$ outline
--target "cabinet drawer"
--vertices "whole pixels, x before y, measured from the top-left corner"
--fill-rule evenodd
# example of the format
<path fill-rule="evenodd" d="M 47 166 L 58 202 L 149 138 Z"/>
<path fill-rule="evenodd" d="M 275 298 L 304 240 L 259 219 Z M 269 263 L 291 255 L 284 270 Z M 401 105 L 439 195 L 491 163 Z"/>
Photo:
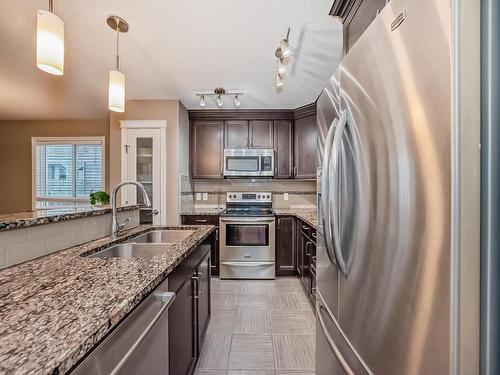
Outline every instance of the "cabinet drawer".
<path fill-rule="evenodd" d="M 220 268 L 220 278 L 222 279 L 226 278 L 235 279 L 235 278 L 242 279 L 275 279 L 275 262 L 239 262 L 221 261 Z"/>
<path fill-rule="evenodd" d="M 182 215 L 182 224 L 187 225 L 213 225 L 218 226 L 219 224 L 219 217 L 216 215 Z"/>

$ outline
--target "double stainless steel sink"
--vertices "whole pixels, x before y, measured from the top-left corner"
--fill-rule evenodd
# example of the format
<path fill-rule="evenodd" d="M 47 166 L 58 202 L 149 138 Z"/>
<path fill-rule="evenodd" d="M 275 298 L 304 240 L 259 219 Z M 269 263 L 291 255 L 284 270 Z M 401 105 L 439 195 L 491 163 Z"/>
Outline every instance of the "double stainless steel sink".
<path fill-rule="evenodd" d="M 179 243 L 194 233 L 194 230 L 156 230 L 144 233 L 125 242 L 114 245 L 100 251 L 87 255 L 81 255 L 85 257 L 102 258 L 151 258 L 166 253 Z"/>

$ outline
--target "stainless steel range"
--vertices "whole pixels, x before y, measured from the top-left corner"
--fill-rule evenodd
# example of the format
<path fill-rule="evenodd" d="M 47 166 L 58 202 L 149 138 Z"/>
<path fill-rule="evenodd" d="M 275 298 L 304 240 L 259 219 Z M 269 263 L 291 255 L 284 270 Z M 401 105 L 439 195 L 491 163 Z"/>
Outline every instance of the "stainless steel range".
<path fill-rule="evenodd" d="M 272 193 L 267 192 L 228 192 L 226 199 L 226 209 L 220 216 L 220 279 L 275 279 L 275 223 L 274 212 L 272 208 Z"/>

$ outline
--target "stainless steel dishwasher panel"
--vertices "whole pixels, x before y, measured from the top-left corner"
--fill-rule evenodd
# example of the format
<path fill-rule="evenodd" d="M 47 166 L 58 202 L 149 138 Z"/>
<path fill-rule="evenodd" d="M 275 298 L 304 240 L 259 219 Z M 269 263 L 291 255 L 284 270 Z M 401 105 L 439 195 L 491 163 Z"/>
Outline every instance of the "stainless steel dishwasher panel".
<path fill-rule="evenodd" d="M 166 279 L 108 335 L 71 373 L 75 375 L 133 375 L 137 374 L 160 375 L 167 375 L 169 371 L 168 352 L 168 308 L 175 298 L 175 293 L 168 292 L 168 282 Z"/>

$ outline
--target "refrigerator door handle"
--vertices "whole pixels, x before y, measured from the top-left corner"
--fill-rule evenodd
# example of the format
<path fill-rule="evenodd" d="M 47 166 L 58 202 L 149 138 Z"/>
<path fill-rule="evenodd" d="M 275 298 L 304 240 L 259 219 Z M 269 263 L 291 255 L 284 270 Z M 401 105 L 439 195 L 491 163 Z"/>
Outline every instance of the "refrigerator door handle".
<path fill-rule="evenodd" d="M 347 264 L 343 256 L 341 249 L 339 228 L 338 225 L 338 208 L 336 204 L 336 199 L 338 195 L 339 187 L 338 174 L 339 161 L 342 138 L 344 132 L 347 124 L 347 112 L 345 109 L 341 115 L 338 124 L 337 136 L 334 138 L 333 145 L 333 164 L 334 174 L 332 187 L 333 199 L 329 201 L 330 205 L 329 210 L 332 219 L 329 224 L 334 228 L 331 230 L 333 242 L 333 247 L 338 266 L 342 273 L 347 277 Z"/>
<path fill-rule="evenodd" d="M 328 256 L 332 264 L 336 264 L 334 252 L 332 248 L 333 241 L 330 224 L 329 197 L 329 183 L 330 175 L 329 177 L 330 164 L 329 160 L 331 157 L 331 148 L 333 144 L 334 134 L 338 123 L 338 119 L 335 119 L 328 130 L 324 147 L 323 168 L 322 191 L 322 199 L 320 208 L 323 212 L 322 217 L 322 221 L 325 237 L 325 248 Z"/>
<path fill-rule="evenodd" d="M 325 322 L 323 316 L 323 312 L 329 315 L 328 311 L 326 309 L 322 303 L 319 303 L 317 316 L 323 333 L 330 348 L 334 354 L 337 360 L 347 375 L 355 375 L 354 371 L 350 367 L 338 348 L 328 330 Z"/>

